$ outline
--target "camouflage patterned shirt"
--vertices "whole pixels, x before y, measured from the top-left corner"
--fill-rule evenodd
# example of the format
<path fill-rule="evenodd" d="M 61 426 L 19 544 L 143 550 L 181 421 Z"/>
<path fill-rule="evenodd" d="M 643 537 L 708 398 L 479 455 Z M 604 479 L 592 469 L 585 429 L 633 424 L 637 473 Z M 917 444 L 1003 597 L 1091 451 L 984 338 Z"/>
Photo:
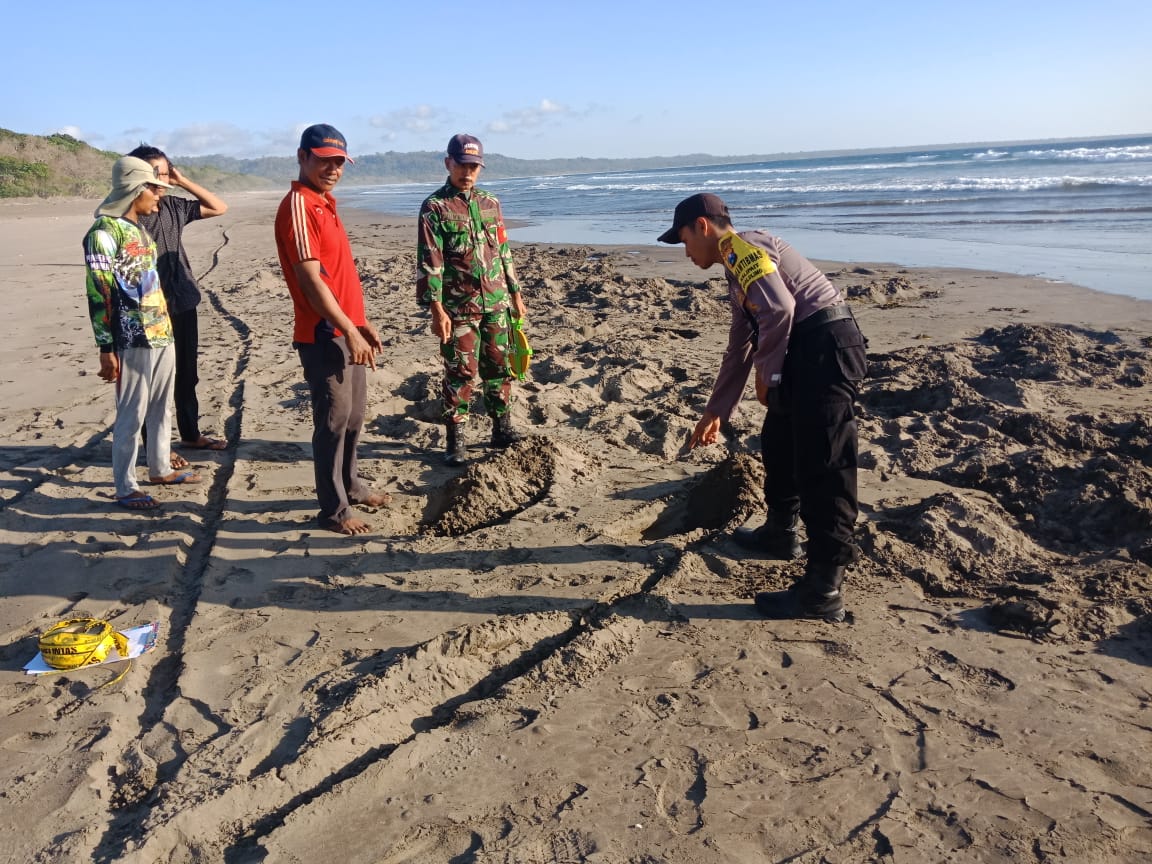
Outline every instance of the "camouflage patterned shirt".
<path fill-rule="evenodd" d="M 469 193 L 458 190 L 448 182 L 422 203 L 418 224 L 417 261 L 417 300 L 424 307 L 437 300 L 453 315 L 476 315 L 486 312 L 500 312 L 509 308 L 509 295 L 520 291 L 516 277 L 499 201 L 492 194 L 476 188 Z"/>
<path fill-rule="evenodd" d="M 157 270 L 157 245 L 142 227 L 127 219 L 99 215 L 83 239 L 86 270 L 86 291 L 90 318 L 96 342 L 103 354 L 126 348 L 160 348 L 173 343 L 169 313 Z"/>

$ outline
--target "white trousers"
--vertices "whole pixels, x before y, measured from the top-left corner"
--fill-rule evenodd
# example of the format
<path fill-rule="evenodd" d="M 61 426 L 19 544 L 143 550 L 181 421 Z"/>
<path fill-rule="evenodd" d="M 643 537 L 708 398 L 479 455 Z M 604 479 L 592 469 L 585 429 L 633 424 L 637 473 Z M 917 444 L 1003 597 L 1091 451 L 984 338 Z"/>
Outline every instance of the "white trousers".
<path fill-rule="evenodd" d="M 119 350 L 120 376 L 116 388 L 117 413 L 113 431 L 113 470 L 116 498 L 124 498 L 139 490 L 135 474 L 141 426 L 147 426 L 147 461 L 150 477 L 163 477 L 171 473 L 171 430 L 175 359 L 174 347 L 169 345 L 162 348 L 127 348 Z"/>

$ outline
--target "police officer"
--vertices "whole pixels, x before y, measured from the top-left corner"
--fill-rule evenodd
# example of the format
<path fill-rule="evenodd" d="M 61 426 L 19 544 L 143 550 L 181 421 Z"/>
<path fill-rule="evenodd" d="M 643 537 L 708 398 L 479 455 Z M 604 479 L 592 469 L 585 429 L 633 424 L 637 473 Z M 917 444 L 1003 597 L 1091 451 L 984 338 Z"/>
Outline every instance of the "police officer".
<path fill-rule="evenodd" d="M 718 441 L 721 423 L 730 419 L 742 395 L 750 370 L 755 369 L 757 398 L 767 407 L 761 438 L 768 516 L 764 525 L 754 530 L 738 529 L 736 540 L 782 560 L 799 557 L 798 517 L 809 536 L 804 574 L 786 591 L 760 593 L 755 598 L 756 608 L 767 618 L 816 618 L 838 623 L 845 618 L 842 585 L 848 568 L 860 555 L 852 539 L 857 514 L 857 430 L 853 406 L 866 369 L 865 341 L 846 303 L 824 274 L 783 240 L 762 230 L 735 232 L 724 200 L 703 192 L 679 202 L 671 228 L 658 238 L 661 243 L 684 243 L 686 254 L 701 269 L 724 264 L 733 316 L 728 341 L 710 399 L 688 442 L 689 448 Z"/>

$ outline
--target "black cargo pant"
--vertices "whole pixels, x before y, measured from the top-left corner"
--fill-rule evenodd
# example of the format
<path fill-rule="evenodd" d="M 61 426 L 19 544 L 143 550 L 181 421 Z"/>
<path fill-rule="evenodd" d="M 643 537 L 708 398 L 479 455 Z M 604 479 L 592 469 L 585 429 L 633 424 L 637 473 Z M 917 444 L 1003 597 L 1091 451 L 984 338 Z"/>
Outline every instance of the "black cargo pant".
<path fill-rule="evenodd" d="M 317 520 L 326 527 L 345 521 L 352 516 L 351 504 L 363 500 L 371 491 L 358 474 L 357 448 L 366 411 L 367 383 L 365 366 L 351 364 L 345 338 L 339 337 L 311 343 L 295 343 L 310 390 L 314 428 L 312 440 L 315 483 L 320 509 Z"/>
<path fill-rule="evenodd" d="M 174 398 L 176 422 L 182 442 L 198 442 L 201 436 L 199 424 L 199 408 L 196 389 L 198 382 L 198 326 L 197 309 L 195 308 L 170 315 L 175 347 L 175 369 Z"/>
<path fill-rule="evenodd" d="M 182 312 L 169 314 L 175 349 L 175 378 L 173 392 L 175 407 L 175 416 L 181 442 L 197 443 L 201 436 L 199 424 L 199 408 L 196 390 L 198 382 L 198 324 L 196 307 Z M 146 427 L 141 426 L 141 437 L 146 445 L 148 441 Z"/>
<path fill-rule="evenodd" d="M 779 391 L 780 405 L 768 409 L 762 429 L 761 448 L 765 471 L 765 498 L 771 514 L 783 518 L 799 513 L 808 536 L 807 558 L 810 565 L 845 565 L 853 563 L 860 553 L 852 540 L 858 512 L 857 482 L 858 444 L 854 405 L 867 365 L 865 341 L 854 319 L 849 317 L 806 328 L 798 325 L 790 339 Z"/>

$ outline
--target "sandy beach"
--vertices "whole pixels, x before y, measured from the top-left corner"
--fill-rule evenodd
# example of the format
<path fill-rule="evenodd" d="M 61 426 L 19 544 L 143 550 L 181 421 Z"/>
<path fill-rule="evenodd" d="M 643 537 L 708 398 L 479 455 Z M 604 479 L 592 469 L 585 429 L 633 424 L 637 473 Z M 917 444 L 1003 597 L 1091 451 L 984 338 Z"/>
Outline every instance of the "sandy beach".
<path fill-rule="evenodd" d="M 861 560 L 846 583 L 850 623 L 764 622 L 749 602 L 756 591 L 785 586 L 801 565 L 761 561 L 729 540 L 732 527 L 761 521 L 760 408 L 749 390 L 725 442 L 685 454 L 681 449 L 709 394 L 729 322 L 721 271 L 699 272 L 677 247 L 514 246 L 536 356 L 513 413 L 530 438 L 503 453 L 485 448 L 488 424 L 473 420 L 468 468 L 443 465 L 436 342 L 414 297 L 414 221 L 345 212 L 372 319 L 387 348 L 370 380 L 361 472 L 394 498 L 390 507 L 362 512 L 373 533 L 349 539 L 316 527 L 308 392 L 291 341 L 291 308 L 273 248 L 272 219 L 281 192 L 231 196 L 226 216 L 190 226 L 184 236 L 206 299 L 200 310 L 202 427 L 232 442 L 225 452 L 185 452 L 205 482 L 159 490 L 164 509 L 144 515 L 116 508 L 111 497 L 112 390 L 97 378 L 97 352 L 86 316 L 81 240 L 97 202 L 0 200 L 0 275 L 10 304 L 0 323 L 0 711 L 0 860 L 14 862 L 258 862 L 368 864 L 719 864 L 723 862 L 1148 862 L 1152 846 L 1152 303 L 1017 276 L 973 270 L 916 270 L 883 263 L 818 262 L 850 299 L 869 344 L 870 374 L 861 397 Z M 76 614 L 106 619 L 121 628 L 159 621 L 159 643 L 114 683 L 123 663 L 33 677 L 24 673 L 43 630 Z"/>

